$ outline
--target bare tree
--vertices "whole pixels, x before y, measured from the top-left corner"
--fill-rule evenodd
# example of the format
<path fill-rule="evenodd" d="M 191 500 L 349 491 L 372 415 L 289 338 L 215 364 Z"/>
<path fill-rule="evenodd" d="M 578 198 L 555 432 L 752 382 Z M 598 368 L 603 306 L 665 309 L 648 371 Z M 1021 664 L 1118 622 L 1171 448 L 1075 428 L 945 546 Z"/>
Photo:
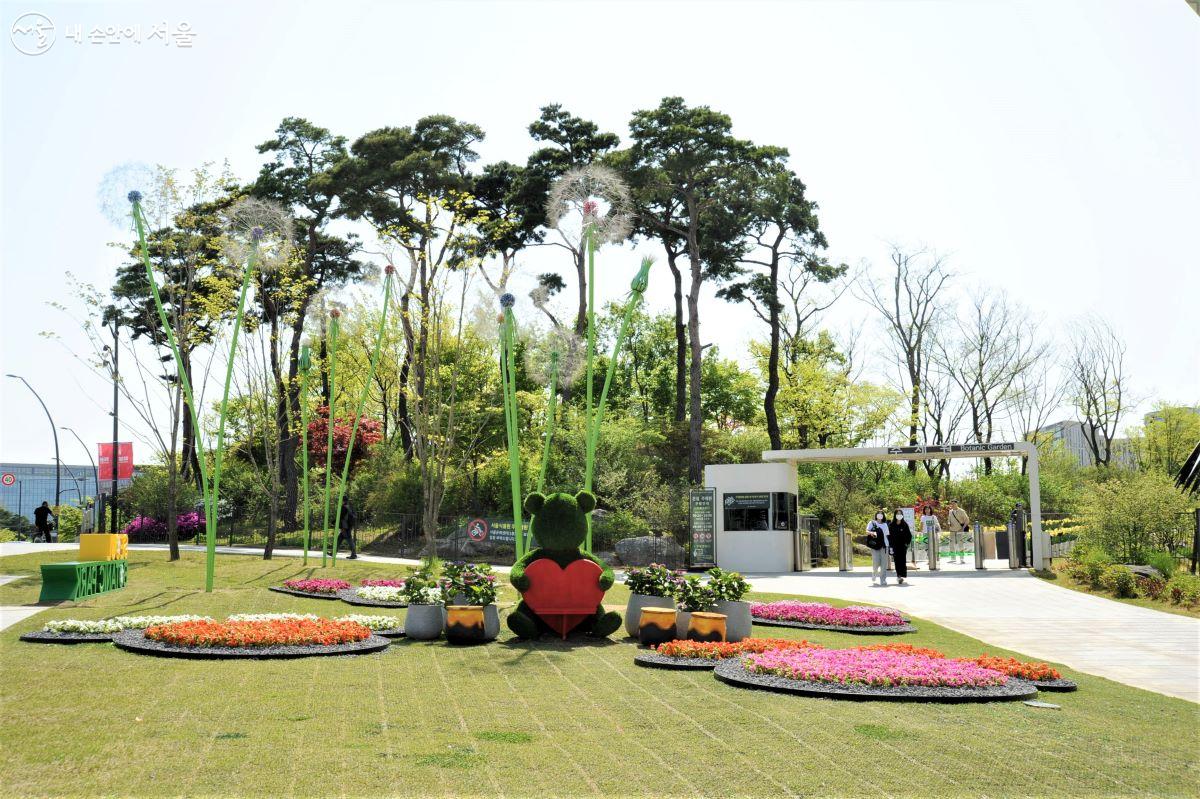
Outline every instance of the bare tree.
<path fill-rule="evenodd" d="M 1082 427 L 1084 442 L 1097 465 L 1108 466 L 1113 457 L 1112 444 L 1122 418 L 1136 402 L 1130 395 L 1128 387 L 1129 377 L 1125 363 L 1126 346 L 1108 322 L 1097 317 L 1090 317 L 1072 327 L 1070 338 L 1070 349 L 1066 361 L 1068 393 Z"/>
<path fill-rule="evenodd" d="M 1016 379 L 1012 388 L 1013 396 L 1010 416 L 1016 438 L 1039 444 L 1038 431 L 1050 423 L 1052 416 L 1066 401 L 1068 383 L 1052 374 L 1051 363 L 1054 359 L 1052 342 L 1043 363 L 1027 371 Z M 1027 469 L 1027 460 L 1022 458 L 1022 474 Z"/>
<path fill-rule="evenodd" d="M 891 273 L 887 280 L 867 279 L 865 291 L 860 297 L 882 316 L 894 353 L 901 363 L 903 388 L 908 400 L 906 425 L 909 446 L 918 445 L 922 414 L 922 381 L 925 375 L 934 324 L 945 318 L 939 307 L 939 296 L 953 276 L 947 269 L 943 258 L 923 250 L 909 253 L 894 244 L 890 258 L 892 265 Z M 916 473 L 916 461 L 909 461 L 909 472 Z"/>

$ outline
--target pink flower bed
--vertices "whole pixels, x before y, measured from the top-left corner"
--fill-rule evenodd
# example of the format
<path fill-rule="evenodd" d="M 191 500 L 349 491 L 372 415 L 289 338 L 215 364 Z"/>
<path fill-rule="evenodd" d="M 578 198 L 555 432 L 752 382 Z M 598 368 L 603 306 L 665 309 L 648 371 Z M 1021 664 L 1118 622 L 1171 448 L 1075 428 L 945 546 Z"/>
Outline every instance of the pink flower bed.
<path fill-rule="evenodd" d="M 973 688 L 1005 685 L 1008 675 L 967 662 L 882 650 L 847 649 L 843 650 L 809 649 L 784 649 L 748 655 L 743 661 L 746 670 L 753 673 L 768 674 L 802 681 L 883 687 L 906 686 Z"/>
<path fill-rule="evenodd" d="M 360 581 L 360 586 L 367 587 L 388 587 L 403 588 L 406 581 L 398 579 L 365 579 Z"/>
<path fill-rule="evenodd" d="M 291 590 L 307 593 L 322 594 L 334 594 L 341 590 L 348 589 L 352 586 L 344 580 L 332 579 L 294 579 L 284 581 L 284 586 Z"/>
<path fill-rule="evenodd" d="M 876 627 L 899 626 L 905 623 L 898 611 L 890 609 L 855 606 L 837 608 L 824 603 L 809 603 L 789 600 L 769 603 L 760 603 L 752 606 L 751 613 L 754 617 L 771 620 L 796 622 L 810 624 L 853 627 Z"/>

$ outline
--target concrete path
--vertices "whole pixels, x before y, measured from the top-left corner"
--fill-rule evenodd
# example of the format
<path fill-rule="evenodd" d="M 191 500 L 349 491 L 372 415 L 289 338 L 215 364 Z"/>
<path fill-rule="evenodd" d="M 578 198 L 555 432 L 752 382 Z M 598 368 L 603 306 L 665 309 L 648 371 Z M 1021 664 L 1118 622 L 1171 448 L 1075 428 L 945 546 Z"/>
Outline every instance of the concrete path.
<path fill-rule="evenodd" d="M 775 593 L 819 596 L 891 606 L 991 644 L 1134 686 L 1200 703 L 1200 619 L 1142 608 L 1055 586 L 1024 571 L 1008 570 L 1004 561 L 988 562 L 986 571 L 976 571 L 972 565 L 947 565 L 941 572 L 910 571 L 910 585 L 898 587 L 890 575 L 888 587 L 872 587 L 867 566 L 845 574 L 832 568 L 801 573 L 747 575 L 756 590 Z M 31 552 L 75 548 L 75 544 L 2 543 L 0 557 Z M 0 629 L 45 608 L 34 606 L 0 611 Z M 417 565 L 417 560 L 360 554 L 361 562 Z M 261 556 L 261 549 L 218 547 L 218 553 Z M 278 549 L 275 556 L 301 557 L 301 549 Z M 131 550 L 162 550 L 163 545 L 132 545 Z M 203 547 L 184 545 L 180 549 L 203 552 Z M 9 621 L 9 610 L 24 614 Z M 320 559 L 319 550 L 309 555 Z"/>
<path fill-rule="evenodd" d="M 997 567 L 978 572 L 971 566 L 958 566 L 937 572 L 911 571 L 908 586 L 898 586 L 890 574 L 888 587 L 872 587 L 869 568 L 860 567 L 852 573 L 823 568 L 804 573 L 747 575 L 756 590 L 777 593 L 810 595 L 887 605 L 990 643 L 1034 657 L 1064 664 L 1076 670 L 1175 697 L 1200 703 L 1200 619 L 1143 608 L 1059 587 L 1023 571 Z"/>

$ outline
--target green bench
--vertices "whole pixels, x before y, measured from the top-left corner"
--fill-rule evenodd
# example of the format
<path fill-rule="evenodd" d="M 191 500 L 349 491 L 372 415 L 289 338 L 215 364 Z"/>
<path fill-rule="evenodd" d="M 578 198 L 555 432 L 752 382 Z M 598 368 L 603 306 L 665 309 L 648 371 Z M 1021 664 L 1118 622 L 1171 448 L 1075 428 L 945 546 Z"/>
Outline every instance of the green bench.
<path fill-rule="evenodd" d="M 42 586 L 39 602 L 69 600 L 77 600 L 123 588 L 127 584 L 127 560 L 112 560 L 108 561 L 73 561 L 41 565 Z"/>

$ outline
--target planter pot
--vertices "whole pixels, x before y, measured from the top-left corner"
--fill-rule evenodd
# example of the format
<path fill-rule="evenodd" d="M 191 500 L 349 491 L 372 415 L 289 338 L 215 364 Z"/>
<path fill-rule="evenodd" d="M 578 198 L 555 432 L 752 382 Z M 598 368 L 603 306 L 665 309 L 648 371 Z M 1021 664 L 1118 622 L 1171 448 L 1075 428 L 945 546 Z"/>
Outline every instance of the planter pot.
<path fill-rule="evenodd" d="M 691 613 L 686 634 L 688 640 L 707 643 L 714 642 L 724 642 L 726 638 L 726 615 L 719 613 L 698 611 Z"/>
<path fill-rule="evenodd" d="M 652 646 L 676 639 L 676 610 L 672 607 L 646 607 L 641 610 L 638 634 L 639 643 L 644 646 Z"/>
<path fill-rule="evenodd" d="M 692 612 L 688 611 L 679 610 L 676 617 L 676 638 L 684 641 L 687 637 L 687 633 L 690 623 Z"/>
<path fill-rule="evenodd" d="M 483 607 L 484 617 L 484 641 L 490 641 L 496 639 L 500 631 L 500 621 L 497 606 L 493 603 Z"/>
<path fill-rule="evenodd" d="M 447 641 L 454 644 L 473 644 L 485 642 L 484 619 L 483 606 L 459 605 L 448 605 L 446 609 L 446 633 Z"/>
<path fill-rule="evenodd" d="M 674 607 L 674 600 L 670 597 L 644 595 L 635 593 L 630 596 L 625 613 L 625 630 L 630 637 L 637 638 L 639 634 L 639 626 L 641 611 L 644 607 Z"/>
<path fill-rule="evenodd" d="M 739 642 L 752 635 L 752 617 L 750 611 L 751 603 L 744 601 L 718 600 L 715 605 L 715 612 L 726 615 L 726 642 Z"/>
<path fill-rule="evenodd" d="M 443 605 L 409 605 L 407 612 L 404 629 L 407 637 L 416 640 L 434 640 L 441 636 L 445 623 L 445 609 Z"/>

